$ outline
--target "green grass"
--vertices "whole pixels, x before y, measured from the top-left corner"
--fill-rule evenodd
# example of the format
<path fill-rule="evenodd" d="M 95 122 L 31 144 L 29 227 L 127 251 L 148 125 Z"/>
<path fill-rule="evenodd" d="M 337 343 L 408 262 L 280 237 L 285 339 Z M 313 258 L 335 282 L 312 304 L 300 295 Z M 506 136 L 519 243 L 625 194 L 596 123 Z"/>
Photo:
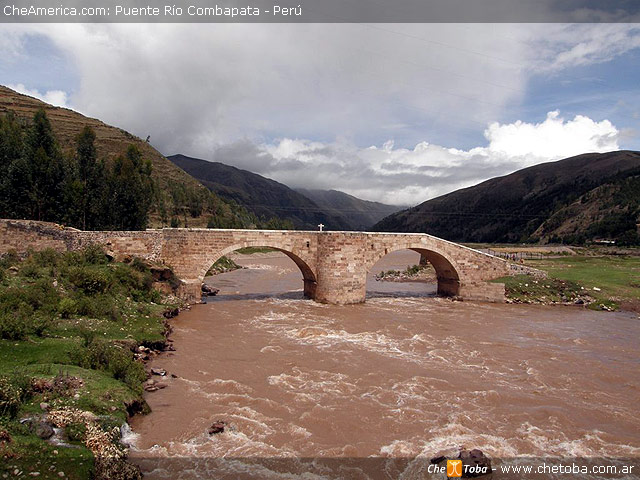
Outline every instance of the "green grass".
<path fill-rule="evenodd" d="M 507 277 L 495 281 L 504 282 L 507 290 L 507 297 L 517 301 L 527 300 L 549 302 L 568 297 L 570 302 L 574 295 L 589 295 L 594 300 L 589 308 L 614 310 L 621 306 L 623 308 L 637 309 L 640 302 L 640 257 L 619 255 L 595 256 L 569 256 L 531 260 L 527 260 L 525 264 L 547 272 L 550 280 L 536 280 L 526 276 Z"/>
<path fill-rule="evenodd" d="M 0 374 L 9 373 L 17 368 L 29 365 L 54 364 L 64 364 L 69 362 L 69 353 L 73 347 L 77 342 L 69 338 L 35 338 L 24 341 L 6 340 L 0 340 Z"/>
<path fill-rule="evenodd" d="M 207 276 L 215 275 L 243 268 L 231 259 L 225 256 L 223 256 L 217 260 L 208 271 L 206 275 Z"/>
<path fill-rule="evenodd" d="M 589 294 L 599 301 L 606 301 L 619 303 L 627 301 L 636 302 L 640 300 L 640 257 L 628 256 L 612 256 L 592 257 L 576 256 L 539 260 L 532 260 L 526 263 L 540 269 L 547 271 L 551 277 L 576 282 L 589 290 Z"/>
<path fill-rule="evenodd" d="M 132 390 L 120 381 L 113 378 L 108 372 L 81 368 L 75 365 L 47 363 L 42 363 L 16 367 L 11 373 L 27 376 L 32 378 L 51 379 L 57 375 L 70 376 L 82 379 L 82 386 L 65 395 L 55 392 L 47 392 L 35 394 L 21 406 L 21 416 L 29 414 L 41 413 L 40 402 L 48 402 L 53 408 L 72 407 L 92 412 L 97 415 L 110 417 L 111 421 L 119 426 L 123 424 L 127 418 L 126 406 L 139 399 L 139 393 Z"/>
<path fill-rule="evenodd" d="M 52 446 L 29 432 L 18 420 L 23 417 L 43 414 L 40 404 L 46 402 L 54 409 L 71 407 L 97 414 L 104 429 L 119 426 L 128 418 L 127 406 L 135 404 L 143 408 L 142 386 L 145 376 L 144 367 L 134 359 L 133 351 L 137 345 L 158 346 L 164 343 L 165 324 L 162 312 L 177 305 L 164 302 L 161 294 L 152 288 L 153 277 L 149 266 L 137 258 L 128 264 L 109 262 L 101 250 L 91 247 L 85 251 L 61 254 L 50 251 L 37 252 L 21 262 L 14 256 L 0 257 L 0 376 L 9 382 L 0 393 L 0 404 L 13 406 L 0 411 L 0 437 L 4 431 L 12 437 L 10 442 L 0 442 L 0 472 L 13 477 L 15 468 L 23 472 L 20 476 L 26 478 L 30 472 L 41 472 L 36 478 L 60 478 L 57 473 L 62 470 L 67 478 L 92 479 L 92 453 L 80 443 L 73 448 Z M 44 384 L 48 388 L 39 388 L 33 383 Z M 67 388 L 65 379 L 71 382 L 72 387 Z"/>
<path fill-rule="evenodd" d="M 0 478 L 31 478 L 60 480 L 59 472 L 63 472 L 66 479 L 75 480 L 84 480 L 92 477 L 94 463 L 92 454 L 87 448 L 79 446 L 75 448 L 65 448 L 48 444 L 44 442 L 37 437 L 16 429 L 12 433 L 12 442 L 0 446 L 0 454 L 3 458 L 0 462 Z M 31 472 L 39 472 L 38 476 L 31 476 Z"/>

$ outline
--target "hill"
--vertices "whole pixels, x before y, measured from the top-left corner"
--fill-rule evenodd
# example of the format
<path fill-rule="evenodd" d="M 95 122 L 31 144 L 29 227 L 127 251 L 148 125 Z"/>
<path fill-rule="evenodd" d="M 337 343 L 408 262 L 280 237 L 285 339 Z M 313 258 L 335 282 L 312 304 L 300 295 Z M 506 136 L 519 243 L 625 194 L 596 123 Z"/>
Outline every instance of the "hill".
<path fill-rule="evenodd" d="M 590 153 L 534 166 L 429 200 L 415 207 L 390 215 L 373 227 L 379 231 L 425 232 L 454 241 L 473 242 L 512 242 L 529 241 L 578 243 L 599 238 L 614 239 L 621 243 L 638 243 L 637 225 L 640 214 L 640 152 L 617 151 L 607 153 Z"/>
<path fill-rule="evenodd" d="M 385 217 L 402 209 L 402 207 L 364 200 L 358 198 L 336 190 L 298 189 L 295 190 L 313 201 L 326 211 L 334 216 L 339 216 L 343 217 L 353 230 L 368 230 L 376 223 Z"/>
<path fill-rule="evenodd" d="M 286 220 L 290 220 L 296 228 L 316 230 L 318 224 L 323 223 L 329 230 L 346 230 L 353 229 L 345 218 L 328 211 L 312 200 L 285 185 L 257 174 L 218 162 L 212 162 L 179 154 L 168 157 L 173 163 L 197 179 L 213 192 L 222 197 L 239 203 L 258 216 L 264 218 L 279 217 Z"/>
<path fill-rule="evenodd" d="M 195 227 L 212 226 L 246 227 L 256 220 L 246 210 L 221 199 L 213 194 L 199 182 L 168 160 L 147 142 L 119 128 L 108 125 L 96 119 L 87 117 L 70 109 L 55 107 L 32 97 L 20 94 L 4 86 L 0 86 L 0 116 L 13 112 L 26 129 L 38 110 L 43 109 L 50 122 L 55 136 L 65 155 L 72 156 L 76 148 L 76 139 L 84 127 L 89 126 L 96 134 L 95 144 L 98 156 L 111 162 L 118 156 L 124 154 L 130 145 L 137 146 L 144 160 L 150 160 L 152 164 L 151 176 L 154 183 L 154 196 L 149 215 L 149 226 L 175 225 Z"/>

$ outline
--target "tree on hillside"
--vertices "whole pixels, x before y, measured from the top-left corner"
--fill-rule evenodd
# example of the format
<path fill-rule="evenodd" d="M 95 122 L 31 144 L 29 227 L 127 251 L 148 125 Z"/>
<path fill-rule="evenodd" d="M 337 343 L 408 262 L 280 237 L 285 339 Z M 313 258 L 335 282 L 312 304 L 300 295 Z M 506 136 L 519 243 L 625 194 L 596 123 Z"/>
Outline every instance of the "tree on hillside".
<path fill-rule="evenodd" d="M 9 165 L 7 176 L 7 187 L 11 203 L 8 207 L 13 216 L 40 220 L 57 221 L 62 211 L 62 189 L 64 173 L 62 155 L 58 147 L 49 121 L 44 111 L 40 108 L 34 116 L 33 122 L 26 134 L 22 154 Z"/>
<path fill-rule="evenodd" d="M 71 223 L 78 225 L 84 230 L 90 230 L 101 228 L 104 223 L 103 218 L 106 209 L 109 208 L 106 204 L 108 200 L 106 191 L 105 170 L 104 162 L 97 160 L 97 151 L 95 145 L 96 134 L 90 127 L 84 127 L 76 139 L 77 143 L 75 158 L 71 166 L 67 181 L 67 195 L 71 199 L 67 213 Z"/>
<path fill-rule="evenodd" d="M 23 136 L 21 126 L 12 112 L 4 116 L 0 116 L 0 212 L 7 212 L 13 200 L 8 194 L 8 174 L 11 164 L 22 155 L 23 143 Z"/>
<path fill-rule="evenodd" d="M 117 157 L 114 163 L 111 175 L 109 187 L 111 203 L 111 223 L 114 228 L 136 230 L 147 228 L 148 214 L 151 203 L 153 192 L 153 183 L 151 177 L 151 161 L 143 161 L 141 153 L 137 147 L 130 145 L 125 155 Z"/>
<path fill-rule="evenodd" d="M 42 108 L 35 114 L 32 122 L 26 131 L 12 114 L 0 117 L 0 217 L 42 220 L 63 223 L 87 230 L 102 229 L 145 229 L 153 193 L 153 182 L 151 178 L 151 161 L 143 159 L 139 150 L 131 145 L 125 154 L 117 158 L 109 168 L 104 160 L 98 159 L 95 143 L 96 135 L 91 128 L 85 126 L 76 139 L 75 155 L 63 156 L 45 112 Z"/>

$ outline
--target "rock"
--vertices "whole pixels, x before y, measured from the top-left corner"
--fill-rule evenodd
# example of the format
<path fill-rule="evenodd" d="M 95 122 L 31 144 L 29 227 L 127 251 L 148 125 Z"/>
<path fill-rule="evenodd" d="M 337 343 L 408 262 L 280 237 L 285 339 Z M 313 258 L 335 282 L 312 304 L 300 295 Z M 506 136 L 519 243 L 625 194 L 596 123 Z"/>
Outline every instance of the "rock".
<path fill-rule="evenodd" d="M 171 269 L 167 267 L 154 265 L 150 267 L 150 271 L 152 275 L 154 281 L 165 281 L 171 279 L 174 275 Z"/>
<path fill-rule="evenodd" d="M 41 410 L 46 411 L 48 411 L 50 406 L 49 404 L 45 402 L 41 402 L 39 405 Z"/>
<path fill-rule="evenodd" d="M 166 376 L 167 373 L 165 369 L 157 368 L 152 368 L 150 372 L 154 375 L 162 376 Z"/>
<path fill-rule="evenodd" d="M 210 426 L 208 430 L 208 434 L 211 435 L 223 433 L 227 424 L 227 422 L 223 421 L 216 421 Z"/>
<path fill-rule="evenodd" d="M 577 298 L 574 302 L 575 305 L 583 305 L 585 303 L 583 299 L 579 298 Z"/>
<path fill-rule="evenodd" d="M 203 296 L 214 296 L 218 294 L 220 290 L 207 284 L 203 283 L 201 288 Z"/>
<path fill-rule="evenodd" d="M 40 422 L 34 427 L 34 432 L 39 438 L 44 439 L 48 439 L 52 437 L 55 433 L 52 426 L 45 422 Z"/>
<path fill-rule="evenodd" d="M 158 390 L 158 387 L 154 385 L 145 385 L 144 388 L 145 391 L 149 392 L 153 392 Z"/>
<path fill-rule="evenodd" d="M 493 472 L 490 459 L 479 449 L 473 449 L 469 451 L 465 450 L 461 450 L 457 458 L 463 461 L 463 465 L 462 478 L 469 478 L 478 477 L 483 475 L 490 474 Z"/>
<path fill-rule="evenodd" d="M 0 444 L 5 443 L 11 443 L 12 439 L 9 433 L 5 430 L 0 430 Z"/>
<path fill-rule="evenodd" d="M 168 319 L 176 317 L 179 313 L 179 309 L 177 307 L 170 309 L 172 308 L 167 309 L 163 312 L 163 316 Z"/>
<path fill-rule="evenodd" d="M 167 387 L 168 385 L 165 383 L 159 382 L 154 385 L 157 389 L 163 389 Z"/>

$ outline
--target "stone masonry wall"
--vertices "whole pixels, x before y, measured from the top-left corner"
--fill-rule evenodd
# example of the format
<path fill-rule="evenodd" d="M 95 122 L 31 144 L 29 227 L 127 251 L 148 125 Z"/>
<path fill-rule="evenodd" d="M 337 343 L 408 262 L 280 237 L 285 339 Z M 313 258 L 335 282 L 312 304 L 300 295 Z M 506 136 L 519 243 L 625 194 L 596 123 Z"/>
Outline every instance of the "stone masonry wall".
<path fill-rule="evenodd" d="M 0 220 L 0 255 L 13 249 L 19 252 L 49 248 L 60 251 L 78 249 L 92 243 L 100 243 L 110 255 L 119 260 L 134 256 L 169 265 L 183 282 L 182 295 L 191 302 L 199 300 L 201 283 L 209 267 L 223 255 L 243 247 L 271 247 L 283 251 L 297 264 L 303 275 L 305 295 L 325 303 L 344 304 L 364 302 L 366 294 L 366 275 L 375 263 L 388 253 L 403 249 L 415 250 L 428 259 L 437 271 L 439 294 L 478 300 L 499 301 L 504 300 L 504 285 L 488 281 L 510 274 L 510 266 L 506 261 L 460 245 L 425 234 L 389 234 L 385 233 L 282 231 L 197 229 L 172 229 L 120 232 L 86 232 L 62 227 L 51 223 L 15 220 Z"/>

